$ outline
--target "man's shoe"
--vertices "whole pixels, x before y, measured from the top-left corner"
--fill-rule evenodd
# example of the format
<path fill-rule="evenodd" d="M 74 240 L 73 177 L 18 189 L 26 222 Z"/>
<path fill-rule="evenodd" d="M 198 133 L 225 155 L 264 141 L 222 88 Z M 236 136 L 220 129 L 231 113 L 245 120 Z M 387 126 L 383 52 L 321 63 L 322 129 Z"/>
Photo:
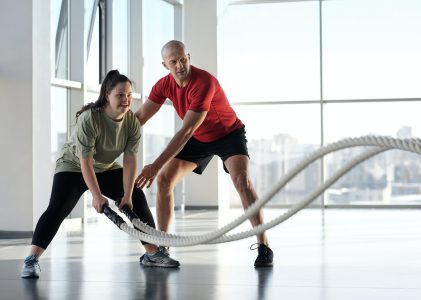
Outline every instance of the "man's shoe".
<path fill-rule="evenodd" d="M 169 252 L 170 250 L 169 246 L 159 246 L 158 249 L 160 251 L 165 255 L 168 256 L 171 254 Z"/>
<path fill-rule="evenodd" d="M 160 248 L 159 248 L 157 252 L 153 254 L 146 253 L 143 255 L 143 259 L 141 260 L 140 264 L 146 267 L 153 267 L 172 268 L 176 268 L 180 266 L 180 263 L 176 260 L 172 259 L 164 249 Z"/>
<path fill-rule="evenodd" d="M 159 246 L 158 249 L 158 251 L 162 251 L 164 254 L 164 255 L 168 256 L 170 255 L 169 252 L 169 246 Z M 139 259 L 140 263 L 142 263 L 144 256 L 144 254 L 142 254 Z"/>
<path fill-rule="evenodd" d="M 273 266 L 273 252 L 270 248 L 263 244 L 257 244 L 259 248 L 252 248 L 254 244 L 249 248 L 252 250 L 258 249 L 258 255 L 255 261 L 254 266 L 257 267 L 269 267 Z"/>
<path fill-rule="evenodd" d="M 35 256 L 32 255 L 25 258 L 21 273 L 21 278 L 39 278 L 39 274 L 41 270 L 37 260 Z"/>

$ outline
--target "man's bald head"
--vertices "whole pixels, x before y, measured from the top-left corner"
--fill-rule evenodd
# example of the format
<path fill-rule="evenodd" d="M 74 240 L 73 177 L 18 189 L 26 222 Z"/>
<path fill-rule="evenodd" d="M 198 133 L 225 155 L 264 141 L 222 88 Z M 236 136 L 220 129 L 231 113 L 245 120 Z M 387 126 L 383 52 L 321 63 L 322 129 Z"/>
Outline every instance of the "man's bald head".
<path fill-rule="evenodd" d="M 180 41 L 176 40 L 172 40 L 168 42 L 162 47 L 161 52 L 162 59 L 165 60 L 166 54 L 175 50 L 181 50 L 185 53 L 186 53 L 186 49 L 185 44 Z"/>

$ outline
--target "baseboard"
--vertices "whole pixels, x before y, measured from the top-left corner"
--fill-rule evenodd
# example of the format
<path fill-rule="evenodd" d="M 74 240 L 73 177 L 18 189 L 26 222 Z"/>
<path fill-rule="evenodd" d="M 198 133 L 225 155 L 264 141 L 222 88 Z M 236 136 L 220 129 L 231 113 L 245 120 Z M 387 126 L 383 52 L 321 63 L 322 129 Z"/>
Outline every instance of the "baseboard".
<path fill-rule="evenodd" d="M 183 208 L 186 210 L 218 210 L 218 206 L 217 205 L 213 206 L 213 205 L 204 206 L 196 205 L 198 206 L 194 205 L 187 205 Z"/>
<path fill-rule="evenodd" d="M 6 231 L 0 230 L 0 239 L 5 239 L 24 238 L 32 238 L 33 234 L 33 231 Z"/>

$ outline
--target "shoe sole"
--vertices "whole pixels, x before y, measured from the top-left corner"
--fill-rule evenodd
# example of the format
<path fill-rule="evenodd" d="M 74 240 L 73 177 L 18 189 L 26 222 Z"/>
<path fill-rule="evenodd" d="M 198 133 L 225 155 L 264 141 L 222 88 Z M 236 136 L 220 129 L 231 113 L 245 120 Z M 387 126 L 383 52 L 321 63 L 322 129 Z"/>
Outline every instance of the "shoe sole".
<path fill-rule="evenodd" d="M 140 264 L 145 267 L 151 267 L 168 268 L 177 268 L 181 265 L 177 264 L 179 265 L 174 265 L 160 264 L 148 262 L 141 262 Z"/>
<path fill-rule="evenodd" d="M 21 275 L 21 278 L 28 279 L 37 279 L 40 277 L 37 275 Z"/>
<path fill-rule="evenodd" d="M 256 268 L 267 267 L 273 267 L 273 263 L 266 263 L 264 264 L 258 264 L 256 265 L 255 263 L 254 267 Z"/>

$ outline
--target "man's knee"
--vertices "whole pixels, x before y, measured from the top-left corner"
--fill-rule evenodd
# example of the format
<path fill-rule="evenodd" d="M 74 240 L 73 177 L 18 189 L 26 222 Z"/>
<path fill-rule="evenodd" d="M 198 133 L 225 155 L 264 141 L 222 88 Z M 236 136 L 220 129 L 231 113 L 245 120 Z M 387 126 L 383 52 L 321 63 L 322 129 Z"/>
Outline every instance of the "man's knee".
<path fill-rule="evenodd" d="M 233 178 L 232 177 L 233 183 L 234 185 L 238 192 L 251 192 L 253 189 L 251 181 L 249 177 L 246 173 L 243 173 L 239 174 Z"/>
<path fill-rule="evenodd" d="M 174 185 L 174 179 L 165 172 L 160 172 L 157 176 L 156 180 L 157 180 L 158 189 L 163 190 L 169 190 L 173 189 Z"/>

